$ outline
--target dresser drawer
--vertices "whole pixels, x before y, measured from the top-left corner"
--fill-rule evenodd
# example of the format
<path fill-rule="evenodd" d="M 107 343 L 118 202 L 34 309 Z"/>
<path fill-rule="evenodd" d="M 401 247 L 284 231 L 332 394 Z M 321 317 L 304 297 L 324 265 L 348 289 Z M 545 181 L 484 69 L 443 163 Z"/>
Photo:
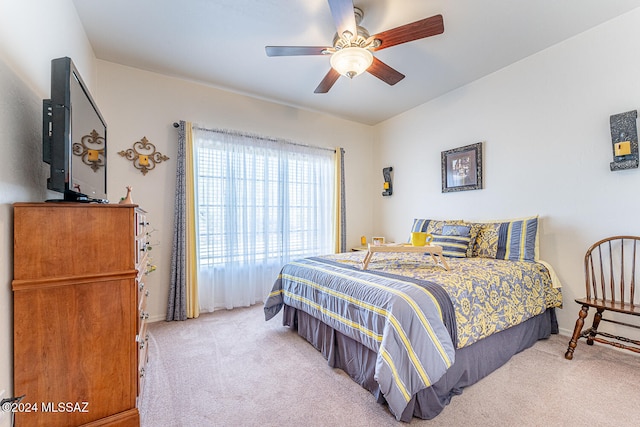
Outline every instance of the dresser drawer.
<path fill-rule="evenodd" d="M 139 397 L 142 393 L 144 382 L 146 365 L 148 360 L 149 333 L 147 330 L 147 322 L 142 322 L 138 335 L 137 341 L 138 347 L 138 395 Z"/>
<path fill-rule="evenodd" d="M 149 317 L 149 313 L 147 311 L 147 297 L 149 293 L 149 291 L 145 289 L 143 289 L 141 293 L 141 295 L 139 295 L 138 307 L 139 315 L 139 325 L 141 325 L 146 322 L 146 321 Z"/>
<path fill-rule="evenodd" d="M 138 300 L 138 311 L 146 310 L 147 299 L 150 293 L 146 286 L 146 282 L 143 277 L 142 280 L 138 279 L 136 280 L 138 293 L 137 302 Z"/>
<path fill-rule="evenodd" d="M 135 231 L 136 237 L 144 236 L 147 232 L 148 223 L 147 221 L 145 212 L 141 210 L 136 210 L 135 217 Z"/>
<path fill-rule="evenodd" d="M 149 333 L 147 330 L 147 325 L 145 322 L 141 327 L 138 336 L 137 340 L 138 344 L 138 364 L 139 368 L 144 366 L 147 361 L 147 356 L 149 337 Z"/>

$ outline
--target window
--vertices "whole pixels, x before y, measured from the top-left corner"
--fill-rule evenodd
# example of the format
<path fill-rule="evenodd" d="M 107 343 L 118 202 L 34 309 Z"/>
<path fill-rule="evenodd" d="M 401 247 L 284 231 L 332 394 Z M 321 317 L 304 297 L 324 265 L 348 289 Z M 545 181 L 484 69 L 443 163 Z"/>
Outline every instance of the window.
<path fill-rule="evenodd" d="M 246 260 L 263 261 L 271 258 L 280 261 L 283 253 L 288 252 L 291 257 L 296 258 L 327 253 L 332 250 L 331 224 L 333 183 L 326 179 L 318 179 L 318 174 L 324 172 L 332 173 L 333 162 L 325 156 L 320 157 L 304 155 L 293 152 L 284 154 L 251 146 L 240 156 L 235 156 L 216 144 L 203 143 L 197 145 L 197 179 L 199 258 L 202 265 L 219 265 Z"/>
<path fill-rule="evenodd" d="M 294 259 L 331 253 L 335 251 L 334 229 L 335 153 L 331 150 L 253 136 L 217 131 L 194 130 L 199 271 L 209 271 L 209 285 L 199 277 L 200 286 L 229 286 L 233 287 L 250 286 L 248 282 L 262 281 L 262 294 L 268 293 L 280 269 L 285 263 Z M 264 279 L 256 278 L 256 274 L 264 276 Z M 224 274 L 214 273 L 223 270 Z"/>

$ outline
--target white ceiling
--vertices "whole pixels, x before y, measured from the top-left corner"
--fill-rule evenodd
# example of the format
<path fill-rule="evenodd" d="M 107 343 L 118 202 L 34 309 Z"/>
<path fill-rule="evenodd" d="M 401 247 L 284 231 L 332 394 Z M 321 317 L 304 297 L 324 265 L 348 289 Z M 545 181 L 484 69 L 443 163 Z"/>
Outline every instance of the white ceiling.
<path fill-rule="evenodd" d="M 336 29 L 326 0 L 73 0 L 97 58 L 141 69 L 195 81 L 227 90 L 296 107 L 323 112 L 366 124 L 375 124 L 480 78 L 530 55 L 640 6 L 640 0 L 356 0 L 354 4 L 365 12 L 361 25 L 373 34 L 437 14 L 443 14 L 445 30 L 443 34 L 391 47 L 374 54 L 382 61 L 407 76 L 393 87 L 366 73 L 351 80 L 342 76 L 327 94 L 313 94 L 314 90 L 329 70 L 329 57 L 322 56 L 266 57 L 264 46 L 269 45 L 331 46 Z"/>

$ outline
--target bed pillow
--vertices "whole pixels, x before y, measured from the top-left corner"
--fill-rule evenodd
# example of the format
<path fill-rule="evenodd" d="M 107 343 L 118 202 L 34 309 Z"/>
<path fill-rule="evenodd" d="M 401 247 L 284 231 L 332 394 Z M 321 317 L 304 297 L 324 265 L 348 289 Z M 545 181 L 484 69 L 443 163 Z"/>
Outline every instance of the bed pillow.
<path fill-rule="evenodd" d="M 538 216 L 515 220 L 501 224 L 501 238 L 498 243 L 498 250 L 496 258 L 503 259 L 526 261 L 534 261 L 538 259 L 539 248 L 538 241 Z"/>
<path fill-rule="evenodd" d="M 496 222 L 484 223 L 480 224 L 471 255 L 481 257 L 522 261 L 534 261 L 538 259 L 539 250 L 538 235 L 538 216 Z"/>
<path fill-rule="evenodd" d="M 477 238 L 478 235 L 481 229 L 484 224 L 478 223 L 473 223 L 463 222 L 470 227 L 470 241 L 469 246 L 467 250 L 467 257 L 472 257 L 478 254 L 474 255 L 474 250 Z"/>
<path fill-rule="evenodd" d="M 411 229 L 411 232 L 426 232 L 428 225 L 431 220 L 427 219 L 421 219 L 415 218 L 417 219 L 414 219 L 413 225 Z"/>
<path fill-rule="evenodd" d="M 467 257 L 467 253 L 470 243 L 470 226 L 464 225 L 443 225 L 441 234 L 433 234 L 433 239 L 431 244 L 437 245 L 443 247 L 443 256 L 461 258 Z"/>
<path fill-rule="evenodd" d="M 431 234 L 442 234 L 442 229 L 444 225 L 464 225 L 464 220 L 439 220 L 425 219 L 415 218 L 410 232 L 424 232 Z M 407 241 L 410 242 L 411 233 L 410 233 Z"/>
<path fill-rule="evenodd" d="M 430 220 L 426 229 L 426 232 L 430 234 L 443 234 L 443 227 L 450 225 L 464 225 L 464 220 Z"/>
<path fill-rule="evenodd" d="M 472 245 L 472 257 L 490 258 L 495 259 L 497 254 L 498 239 L 500 223 L 466 223 L 470 225 L 472 230 L 476 231 L 475 239 Z"/>

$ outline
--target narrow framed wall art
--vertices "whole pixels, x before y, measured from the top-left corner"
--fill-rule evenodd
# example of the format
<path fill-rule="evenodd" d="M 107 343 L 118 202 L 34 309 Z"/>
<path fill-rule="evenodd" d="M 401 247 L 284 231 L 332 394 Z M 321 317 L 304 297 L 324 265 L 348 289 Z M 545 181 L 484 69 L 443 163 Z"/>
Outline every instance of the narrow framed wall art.
<path fill-rule="evenodd" d="M 444 151 L 441 154 L 442 193 L 481 189 L 483 188 L 483 159 L 482 155 L 483 149 L 483 142 L 477 143 L 453 149 Z"/>

